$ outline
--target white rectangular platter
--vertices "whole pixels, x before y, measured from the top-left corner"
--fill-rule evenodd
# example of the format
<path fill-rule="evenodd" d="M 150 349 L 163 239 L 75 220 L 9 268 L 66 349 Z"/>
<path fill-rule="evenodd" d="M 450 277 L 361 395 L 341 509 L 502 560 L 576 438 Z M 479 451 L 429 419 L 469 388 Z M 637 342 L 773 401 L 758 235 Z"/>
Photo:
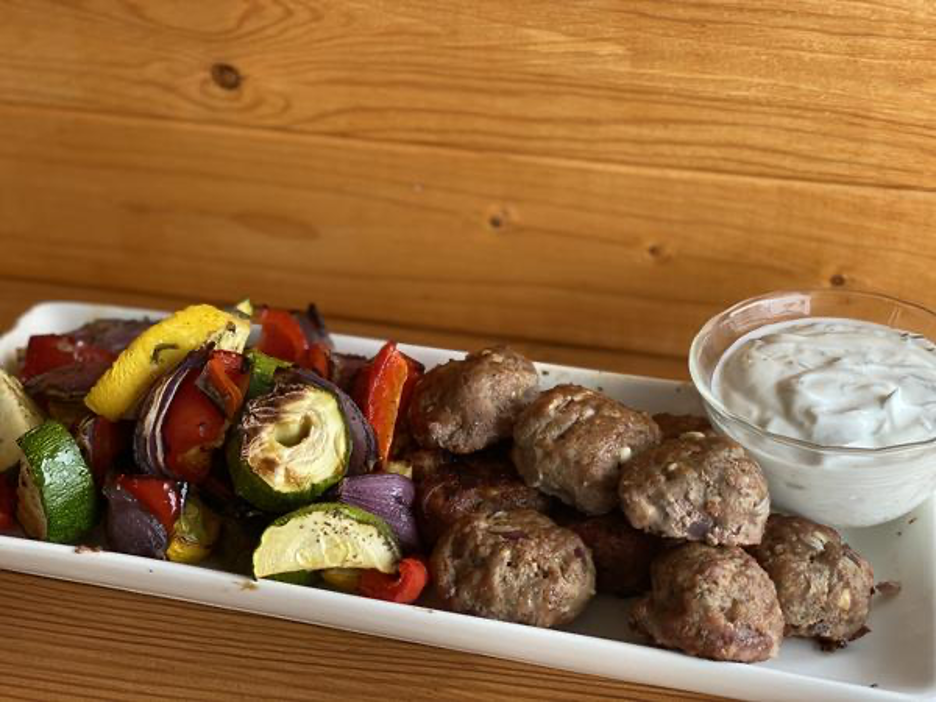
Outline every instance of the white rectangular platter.
<path fill-rule="evenodd" d="M 877 528 L 846 532 L 846 539 L 873 563 L 877 581 L 896 580 L 903 584 L 899 595 L 876 598 L 869 623 L 872 633 L 841 651 L 825 654 L 809 641 L 787 639 L 777 660 L 755 665 L 715 663 L 634 643 L 626 625 L 627 600 L 599 596 L 575 624 L 562 632 L 475 618 L 421 607 L 391 604 L 344 594 L 268 581 L 256 581 L 221 571 L 104 552 L 79 551 L 74 548 L 0 535 L 0 568 L 238 610 L 631 681 L 740 698 L 763 700 L 899 700 L 936 699 L 936 609 L 934 567 L 936 540 L 933 499 L 908 516 Z M 601 390 L 629 405 L 653 412 L 700 412 L 699 399 L 689 384 L 546 364 L 538 364 L 544 387 L 568 381 Z M 63 332 L 98 317 L 164 316 L 162 312 L 50 301 L 30 309 L 0 341 L 0 363 L 8 366 L 31 334 Z M 372 356 L 382 341 L 336 335 L 339 350 Z M 462 354 L 456 352 L 413 346 L 400 347 L 429 366 Z"/>

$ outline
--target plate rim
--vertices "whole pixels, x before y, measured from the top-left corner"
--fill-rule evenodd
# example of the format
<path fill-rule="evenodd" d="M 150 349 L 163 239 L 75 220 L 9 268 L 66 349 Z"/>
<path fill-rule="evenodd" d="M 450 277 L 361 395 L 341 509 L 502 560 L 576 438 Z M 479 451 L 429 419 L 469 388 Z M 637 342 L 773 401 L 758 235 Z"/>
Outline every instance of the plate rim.
<path fill-rule="evenodd" d="M 420 606 L 404 606 L 321 589 L 298 587 L 272 581 L 260 581 L 225 571 L 153 560 L 115 552 L 79 553 L 74 546 L 43 543 L 24 538 L 0 535 L 0 568 L 40 576 L 280 618 L 366 634 L 639 683 L 719 695 L 798 702 L 806 695 L 820 695 L 823 700 L 906 700 L 936 697 L 936 675 L 929 687 L 916 694 L 751 665 L 704 660 L 642 644 L 484 619 Z M 0 364 L 7 364 L 11 340 L 27 329 L 31 319 L 49 310 L 57 314 L 69 310 L 85 317 L 108 315 L 168 314 L 154 309 L 74 301 L 57 300 L 38 302 L 21 313 L 12 326 L 0 333 Z M 574 665 L 557 658 L 553 648 L 561 642 L 573 647 L 626 652 L 623 663 L 629 664 L 626 676 L 610 674 L 605 667 L 596 665 L 590 655 L 575 653 Z M 677 387 L 695 389 L 691 383 L 556 364 L 537 363 L 537 368 L 603 374 L 626 381 L 633 380 L 678 392 Z M 301 603 L 307 612 L 340 611 L 342 623 L 331 617 L 298 616 L 257 608 L 257 604 L 274 600 Z M 205 579 L 222 588 L 223 597 L 210 598 L 197 590 L 189 596 L 165 592 L 193 580 Z M 546 645 L 549 654 L 524 656 L 502 649 L 501 638 Z M 461 644 L 443 641 L 430 633 L 438 629 L 439 620 L 452 625 Z M 457 357 L 464 352 L 427 346 L 401 343 L 401 348 Z M 496 653 L 475 643 L 466 643 L 466 633 L 476 632 L 495 640 Z M 134 572 L 154 585 L 140 586 L 112 580 L 115 574 Z M 381 339 L 334 333 L 335 340 L 382 344 Z M 114 568 L 106 578 L 99 564 L 88 567 L 96 559 Z M 368 611 L 376 615 L 369 625 L 355 626 Z M 662 680 L 655 670 L 662 664 L 672 676 Z"/>

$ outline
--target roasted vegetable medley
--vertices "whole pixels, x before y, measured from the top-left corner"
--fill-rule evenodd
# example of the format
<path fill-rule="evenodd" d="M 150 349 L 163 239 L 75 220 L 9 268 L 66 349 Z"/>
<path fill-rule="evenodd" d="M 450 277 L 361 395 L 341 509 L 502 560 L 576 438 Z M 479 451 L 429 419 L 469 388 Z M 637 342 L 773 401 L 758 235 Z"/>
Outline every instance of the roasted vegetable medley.
<path fill-rule="evenodd" d="M 837 647 L 864 634 L 873 586 L 872 568 L 829 527 L 771 514 L 768 487 L 760 468 L 735 442 L 714 433 L 704 418 L 646 414 L 593 390 L 570 385 L 542 389 L 535 364 L 514 350 L 494 346 L 428 370 L 389 341 L 370 359 L 338 350 L 314 305 L 301 312 L 242 303 L 227 310 L 195 304 L 160 321 L 100 319 L 67 333 L 33 335 L 10 372 L 0 371 L 0 532 L 69 545 L 100 541 L 112 551 L 188 564 L 200 563 L 297 585 L 325 587 L 399 603 L 413 603 L 426 593 L 429 603 L 463 613 L 538 626 L 564 626 L 582 612 L 597 591 L 639 599 L 633 608 L 632 626 L 653 643 L 707 658 L 752 662 L 777 655 L 783 635 L 812 637 Z"/>
<path fill-rule="evenodd" d="M 51 542 L 76 544 L 102 537 L 110 550 L 193 565 L 215 554 L 217 565 L 253 575 L 307 584 L 316 583 L 394 601 L 410 602 L 419 597 L 428 580 L 412 506 L 416 493 L 408 473 L 390 461 L 408 396 L 424 368 L 389 343 L 372 359 L 339 354 L 314 306 L 302 312 L 241 304 L 229 310 L 196 304 L 160 321 L 101 319 L 67 333 L 31 336 L 13 373 L 0 372 L 0 530 Z"/>

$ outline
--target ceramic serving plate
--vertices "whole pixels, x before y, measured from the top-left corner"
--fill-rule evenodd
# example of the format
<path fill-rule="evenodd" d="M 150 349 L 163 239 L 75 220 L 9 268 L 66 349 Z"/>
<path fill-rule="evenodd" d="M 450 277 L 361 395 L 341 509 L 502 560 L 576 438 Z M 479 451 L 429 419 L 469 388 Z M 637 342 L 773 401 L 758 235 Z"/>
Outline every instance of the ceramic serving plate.
<path fill-rule="evenodd" d="M 397 605 L 334 592 L 242 577 L 207 567 L 197 567 L 0 536 L 0 568 L 182 600 L 626 680 L 740 698 L 763 700 L 900 700 L 936 698 L 936 611 L 934 569 L 936 530 L 932 499 L 906 517 L 878 527 L 847 532 L 844 537 L 873 563 L 877 580 L 898 580 L 903 587 L 899 595 L 876 597 L 869 625 L 873 632 L 840 652 L 824 653 L 809 641 L 787 639 L 777 660 L 754 665 L 709 662 L 635 643 L 626 623 L 629 601 L 599 596 L 573 626 L 561 631 L 497 622 L 415 606 Z M 546 364 L 539 365 L 544 387 L 567 381 L 598 389 L 627 404 L 653 412 L 700 412 L 699 399 L 689 384 Z M 0 341 L 0 363 L 8 365 L 31 334 L 62 332 L 99 317 L 163 316 L 161 312 L 51 301 L 30 309 Z M 337 335 L 334 340 L 341 351 L 373 355 L 381 341 Z M 461 354 L 432 348 L 403 345 L 403 350 L 430 366 Z"/>

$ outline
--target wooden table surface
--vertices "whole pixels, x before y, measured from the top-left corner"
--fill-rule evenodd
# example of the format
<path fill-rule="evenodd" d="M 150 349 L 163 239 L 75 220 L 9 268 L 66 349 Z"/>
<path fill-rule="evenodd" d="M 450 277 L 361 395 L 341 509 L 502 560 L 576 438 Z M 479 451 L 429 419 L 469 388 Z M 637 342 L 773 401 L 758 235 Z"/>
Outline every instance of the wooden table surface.
<path fill-rule="evenodd" d="M 134 698 L 192 700 L 251 699 L 442 699 L 563 700 L 577 698 L 619 698 L 639 700 L 714 699 L 709 697 L 593 677 L 253 615 L 14 573 L 0 572 L 0 699 L 56 700 Z M 43 298 L 62 298 L 65 291 L 45 285 L 1 284 L 0 327 L 7 328 L 28 305 Z M 169 307 L 169 300 L 105 294 L 89 289 L 72 291 L 77 299 Z M 624 368 L 636 373 L 660 371 L 657 365 L 626 362 Z M 427 343 L 457 345 L 458 337 L 443 335 L 420 339 Z M 386 329 L 365 326 L 340 330 L 381 335 Z"/>

